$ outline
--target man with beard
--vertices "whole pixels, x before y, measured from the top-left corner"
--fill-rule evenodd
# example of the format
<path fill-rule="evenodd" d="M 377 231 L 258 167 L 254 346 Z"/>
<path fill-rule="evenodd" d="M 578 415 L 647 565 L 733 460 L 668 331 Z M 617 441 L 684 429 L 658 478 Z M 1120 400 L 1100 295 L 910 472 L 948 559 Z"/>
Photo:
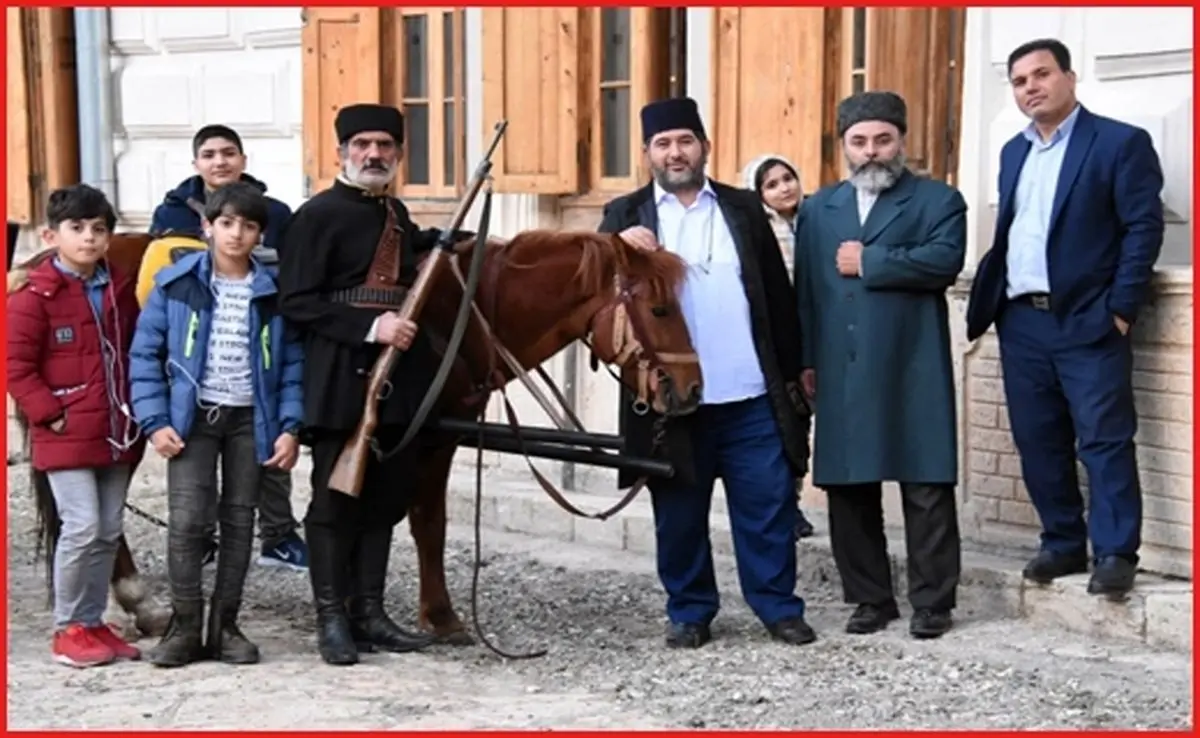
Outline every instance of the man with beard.
<path fill-rule="evenodd" d="M 796 595 L 795 482 L 807 472 L 809 409 L 800 394 L 800 333 L 794 307 L 795 297 L 775 235 L 756 194 L 711 180 L 704 174 L 711 147 L 694 101 L 683 97 L 651 103 L 641 110 L 644 148 L 654 182 L 605 206 L 600 232 L 617 233 L 633 247 L 646 250 L 667 248 L 689 263 L 689 274 L 679 299 L 704 376 L 704 397 L 696 414 L 667 423 L 667 453 L 676 468 L 675 478 L 650 483 L 656 527 L 657 569 L 667 595 L 668 647 L 698 648 L 711 639 L 710 624 L 720 607 L 708 528 L 714 479 L 723 479 L 743 596 L 774 638 L 797 645 L 813 642 L 817 635 L 804 619 L 805 601 Z M 656 414 L 636 415 L 627 397 L 621 404 L 621 423 L 628 455 L 651 455 Z M 634 481 L 623 474 L 619 485 L 626 488 Z"/>
<path fill-rule="evenodd" d="M 215 124 L 201 127 L 192 139 L 193 166 L 197 173 L 169 191 L 152 215 L 150 232 L 158 237 L 169 235 L 187 237 L 178 239 L 162 239 L 152 244 L 141 262 L 138 287 L 139 301 L 144 302 L 153 287 L 155 275 L 187 249 L 204 249 L 202 217 L 188 204 L 189 198 L 203 204 L 211 192 L 233 182 L 246 183 L 265 193 L 268 185 L 245 172 L 247 160 L 240 136 L 230 127 Z M 307 567 L 308 551 L 304 541 L 297 533 L 298 523 L 293 516 L 291 504 L 292 478 L 289 471 L 267 467 L 261 477 L 261 496 L 258 508 L 259 533 L 262 542 L 259 559 L 261 565 L 303 570 Z M 279 237 L 292 213 L 286 203 L 266 196 L 268 217 L 261 244 L 253 252 L 254 257 L 267 264 L 275 264 Z M 215 537 L 216 501 L 214 497 L 204 560 L 205 565 L 213 561 L 217 548 Z"/>
<path fill-rule="evenodd" d="M 851 633 L 871 633 L 898 618 L 883 522 L 882 481 L 900 482 L 906 530 L 912 636 L 939 637 L 950 629 L 960 570 L 960 541 L 956 513 L 957 452 L 955 395 L 946 291 L 963 268 L 966 239 L 966 203 L 958 191 L 940 182 L 917 177 L 905 168 L 906 104 L 892 92 L 863 92 L 840 102 L 837 125 L 850 175 L 846 181 L 823 188 L 803 204 L 797 225 L 795 275 L 801 321 L 807 339 L 802 345 L 805 393 L 815 401 L 813 483 L 827 491 L 831 542 L 846 601 L 857 605 L 845 629 Z"/>
<path fill-rule="evenodd" d="M 306 398 L 304 443 L 312 448 L 312 498 L 305 519 L 320 655 L 329 664 L 357 663 L 356 643 L 400 653 L 420 649 L 432 642 L 432 636 L 399 628 L 383 610 L 383 595 L 394 526 L 406 516 L 419 441 L 383 461 L 370 454 L 360 497 L 353 498 L 327 487 L 335 462 L 362 417 L 369 373 L 386 344 L 402 350 L 383 397 L 378 401 L 379 423 L 374 435 L 385 454 L 394 448 L 406 430 L 437 366 L 436 357 L 415 324 L 396 315 L 405 295 L 401 283 L 410 283 L 416 272 L 416 255 L 435 246 L 439 230 L 420 230 L 411 220 L 404 204 L 387 193 L 400 165 L 404 127 L 403 116 L 395 107 L 359 103 L 341 109 L 334 120 L 342 168 L 332 187 L 313 196 L 297 210 L 284 236 L 280 277 L 282 313 L 304 334 L 306 353 L 304 383 Z"/>
<path fill-rule="evenodd" d="M 1023 481 L 1042 524 L 1041 549 L 1023 570 L 1024 578 L 1044 585 L 1061 576 L 1088 572 L 1088 539 L 1094 564 L 1088 592 L 1122 598 L 1134 585 L 1141 541 L 1142 499 L 1134 439 L 1138 424 L 1132 384 L 1133 355 L 1129 331 L 1150 297 L 1153 268 L 1164 240 L 1162 165 L 1146 130 L 1091 112 L 1077 101 L 1069 49 L 1057 39 L 1039 39 L 1019 46 L 1008 56 L 1008 74 L 1016 103 L 1032 122 L 1006 143 L 1000 154 L 999 201 L 993 246 L 979 264 L 967 313 L 968 337 L 974 341 L 995 322 L 1013 438 L 1020 455 Z M 1077 459 L 1086 465 L 1090 486 L 1086 517 L 1077 474 Z"/>

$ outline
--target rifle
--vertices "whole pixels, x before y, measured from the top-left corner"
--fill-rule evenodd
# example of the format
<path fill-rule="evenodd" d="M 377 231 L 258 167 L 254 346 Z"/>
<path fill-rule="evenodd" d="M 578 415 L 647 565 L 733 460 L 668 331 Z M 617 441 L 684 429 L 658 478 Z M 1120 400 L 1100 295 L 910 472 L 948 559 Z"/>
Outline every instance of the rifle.
<path fill-rule="evenodd" d="M 353 435 L 345 444 L 335 464 L 327 485 L 331 489 L 356 498 L 360 496 L 373 434 L 378 424 L 378 399 L 401 351 L 395 347 L 387 345 L 374 364 L 368 380 L 364 411 Z M 413 285 L 396 314 L 403 319 L 416 321 L 440 272 L 452 256 L 455 245 L 454 237 L 492 168 L 492 157 L 507 127 L 507 120 L 501 120 L 495 125 L 493 138 L 476 169 L 464 195 L 450 219 L 448 227 L 442 230 L 435 249 L 421 266 Z"/>

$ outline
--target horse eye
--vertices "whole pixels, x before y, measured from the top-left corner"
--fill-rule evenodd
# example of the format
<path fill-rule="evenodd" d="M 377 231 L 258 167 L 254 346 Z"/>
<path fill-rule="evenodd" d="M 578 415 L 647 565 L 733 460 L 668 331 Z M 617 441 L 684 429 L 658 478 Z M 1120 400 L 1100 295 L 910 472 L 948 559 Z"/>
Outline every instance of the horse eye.
<path fill-rule="evenodd" d="M 654 316 L 660 318 L 668 316 L 668 307 L 657 305 L 652 307 L 651 311 Z"/>

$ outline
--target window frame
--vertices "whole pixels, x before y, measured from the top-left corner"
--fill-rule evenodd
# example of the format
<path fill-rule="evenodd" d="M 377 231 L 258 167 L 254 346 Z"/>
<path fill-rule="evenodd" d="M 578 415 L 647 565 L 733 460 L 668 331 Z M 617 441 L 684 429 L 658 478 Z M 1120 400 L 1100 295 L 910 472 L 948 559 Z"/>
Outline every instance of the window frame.
<path fill-rule="evenodd" d="M 588 122 L 584 136 L 587 153 L 580 162 L 585 174 L 582 178 L 581 195 L 629 192 L 649 182 L 650 173 L 645 161 L 640 133 L 640 112 L 643 105 L 666 96 L 671 84 L 670 12 L 686 13 L 686 9 L 645 7 L 623 7 L 614 9 L 629 13 L 629 79 L 623 82 L 601 82 L 605 53 L 602 29 L 602 8 L 583 8 L 582 27 L 586 38 L 583 70 L 586 75 L 585 118 Z M 604 156 L 604 129 L 602 115 L 602 86 L 629 88 L 629 176 L 605 176 L 603 172 Z M 680 73 L 686 76 L 686 53 L 681 55 L 684 62 Z M 686 44 L 686 32 L 680 42 Z"/>
<path fill-rule="evenodd" d="M 467 102 L 465 91 L 465 30 L 466 8 L 457 6 L 395 8 L 392 32 L 394 53 L 392 63 L 394 104 L 404 112 L 406 127 L 404 153 L 396 183 L 396 194 L 409 198 L 436 200 L 458 198 L 465 189 L 467 136 L 465 122 Z M 414 17 L 424 17 L 427 38 L 425 96 L 421 98 L 407 96 L 405 86 L 407 67 L 405 20 Z M 407 129 L 410 118 L 408 110 L 410 104 L 426 105 L 428 109 L 428 138 L 429 184 L 420 184 L 408 182 L 411 138 Z M 452 134 L 454 146 L 454 185 L 445 185 L 445 111 L 448 103 L 453 106 L 454 118 Z M 443 41 L 445 29 L 446 14 L 451 14 L 452 60 L 451 98 L 445 95 L 446 74 L 446 60 Z"/>

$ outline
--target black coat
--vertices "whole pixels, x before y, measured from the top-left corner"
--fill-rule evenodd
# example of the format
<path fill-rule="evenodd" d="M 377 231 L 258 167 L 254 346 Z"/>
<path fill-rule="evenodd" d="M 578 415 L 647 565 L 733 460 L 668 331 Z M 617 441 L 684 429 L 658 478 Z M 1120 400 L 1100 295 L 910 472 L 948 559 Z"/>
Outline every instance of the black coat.
<path fill-rule="evenodd" d="M 809 452 L 808 435 L 812 412 L 800 393 L 801 351 L 802 338 L 796 307 L 796 297 L 778 242 L 756 193 L 710 180 L 722 213 L 725 217 L 741 263 L 744 291 L 749 304 L 754 345 L 766 380 L 767 389 L 786 454 L 798 478 L 807 474 Z M 599 232 L 616 233 L 639 224 L 657 233 L 657 214 L 651 184 L 606 204 Z M 653 424 L 659 416 L 652 410 L 642 417 L 632 412 L 633 397 L 623 393 L 620 406 L 620 432 L 625 438 L 623 454 L 636 457 L 650 457 Z M 676 468 L 676 477 L 686 482 L 694 479 L 689 424 L 693 417 L 676 418 L 666 423 L 666 455 Z M 630 487 L 636 480 L 636 474 L 621 472 L 618 487 Z"/>
<path fill-rule="evenodd" d="M 362 415 L 370 371 L 384 346 L 363 341 L 374 321 L 384 310 L 331 303 L 325 295 L 332 291 L 355 287 L 364 283 L 386 221 L 382 199 L 336 181 L 332 187 L 313 196 L 296 210 L 282 237 L 279 283 L 281 312 L 303 334 L 305 343 L 305 421 L 308 428 L 341 431 L 354 430 Z M 421 330 L 411 347 L 399 357 L 390 376 L 392 390 L 379 405 L 380 425 L 407 425 L 430 384 L 439 360 Z M 416 274 L 418 257 L 436 246 L 440 230 L 418 228 L 401 201 L 392 198 L 401 232 L 401 283 L 410 285 Z M 456 239 L 471 237 L 469 232 L 456 232 Z"/>

